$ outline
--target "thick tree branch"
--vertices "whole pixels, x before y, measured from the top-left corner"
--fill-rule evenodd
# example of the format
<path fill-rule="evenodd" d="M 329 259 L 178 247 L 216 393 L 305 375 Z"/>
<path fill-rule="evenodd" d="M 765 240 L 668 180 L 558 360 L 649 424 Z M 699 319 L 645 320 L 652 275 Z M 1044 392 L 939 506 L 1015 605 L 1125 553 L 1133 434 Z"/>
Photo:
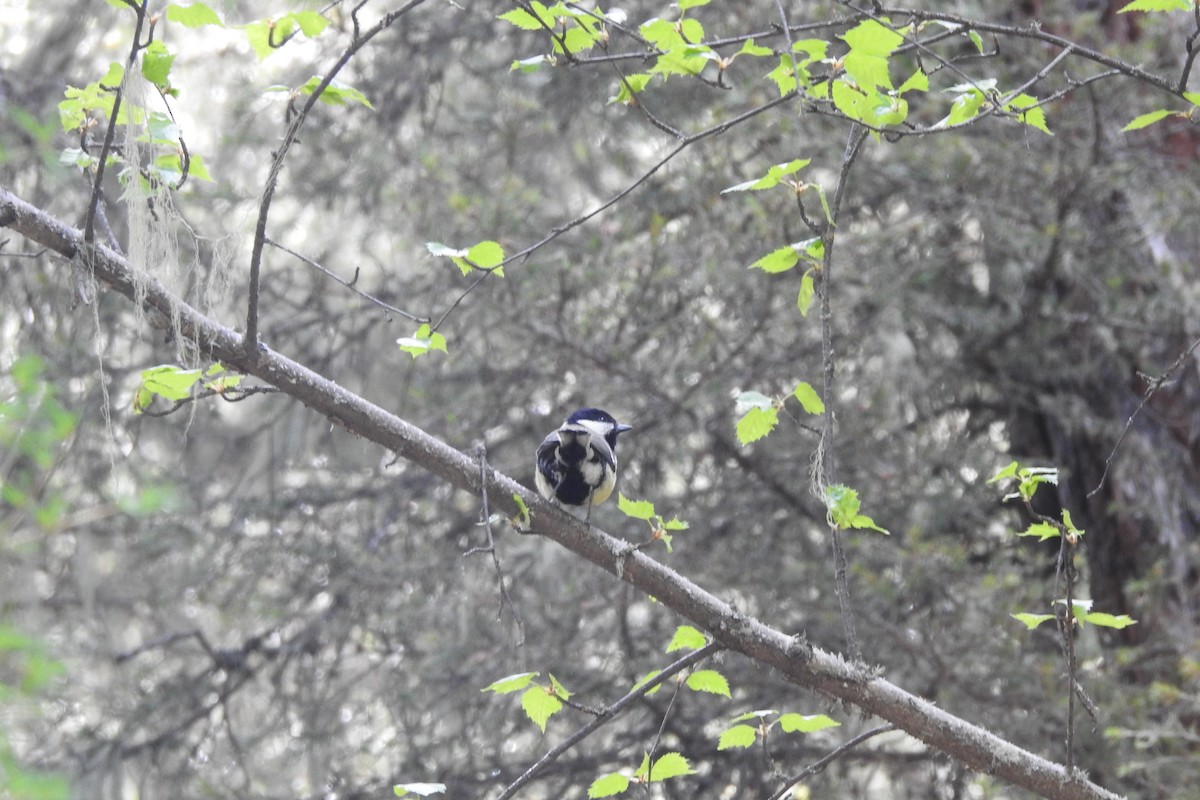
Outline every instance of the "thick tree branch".
<path fill-rule="evenodd" d="M 830 652 L 809 645 L 800 637 L 787 635 L 739 611 L 670 568 L 631 548 L 628 543 L 587 525 L 506 476 L 488 468 L 483 479 L 494 507 L 514 516 L 519 512 L 513 496 L 520 495 L 531 511 L 531 531 L 556 542 L 649 595 L 711 633 L 717 643 L 778 671 L 786 680 L 885 719 L 916 738 L 976 770 L 992 774 L 1046 798 L 1057 800 L 1111 800 L 1118 796 L 1055 763 L 1023 749 L 924 700 Z M 478 461 L 294 361 L 266 349 L 253 358 L 245 352 L 240 335 L 171 296 L 157 280 L 136 271 L 125 259 L 104 246 L 92 249 L 96 277 L 125 296 L 178 321 L 179 333 L 195 342 L 199 351 L 275 386 L 354 433 L 391 450 L 456 487 L 478 495 L 482 489 Z M 0 186 L 0 227 L 7 227 L 71 260 L 86 247 L 82 233 L 23 201 Z"/>

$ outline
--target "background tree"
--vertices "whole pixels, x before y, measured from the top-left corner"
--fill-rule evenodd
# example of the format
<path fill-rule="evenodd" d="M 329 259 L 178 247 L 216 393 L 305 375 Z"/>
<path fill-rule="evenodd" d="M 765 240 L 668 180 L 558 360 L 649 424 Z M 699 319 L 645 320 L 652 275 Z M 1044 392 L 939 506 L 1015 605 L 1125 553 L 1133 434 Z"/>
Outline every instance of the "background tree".
<path fill-rule="evenodd" d="M 245 331 L 249 264 L 260 263 L 256 334 L 268 350 L 230 348 L 229 373 L 200 380 L 184 402 L 145 393 L 144 369 L 167 362 L 207 370 L 213 356 L 187 327 L 93 284 L 77 248 L 15 237 L 4 246 L 0 359 L 40 358 L 41 372 L 6 370 L 5 421 L 34 386 L 78 416 L 50 463 L 3 439 L 5 612 L 14 629 L 37 634 L 68 675 L 38 707 L 4 717 L 21 768 L 69 774 L 78 795 L 380 796 L 397 783 L 442 781 L 451 797 L 497 797 L 546 751 L 593 717 L 572 706 L 538 730 L 510 697 L 480 691 L 505 675 L 551 672 L 583 708 L 603 708 L 682 654 L 663 652 L 684 619 L 629 585 L 650 554 L 746 613 L 825 650 L 851 654 L 835 584 L 824 483 L 852 486 L 888 537 L 846 531 L 850 597 L 861 657 L 893 683 L 1052 761 L 1078 764 L 1096 784 L 1137 797 L 1174 797 L 1195 782 L 1196 340 L 1195 137 L 1187 92 L 1198 20 L 1188 3 L 1134 3 L 1160 13 L 971 2 L 922 10 L 839 3 L 631 3 L 607 23 L 574 6 L 424 3 L 290 8 L 247 2 L 203 20 L 205 6 L 51 3 L 13 12 L 5 33 L 3 184 L 12 194 L 120 251 L 210 318 Z M 667 684 L 548 765 L 522 794 L 581 798 L 601 774 L 636 768 L 644 752 L 685 754 L 696 773 L 655 784 L 650 796 L 766 797 L 877 722 L 790 686 L 765 661 L 730 653 L 687 666 L 723 673 L 732 698 Z M 499 573 L 485 551 L 479 498 L 453 490 L 449 467 L 396 441 L 348 436 L 326 386 L 267 371 L 279 352 L 465 452 L 484 441 L 489 465 L 529 486 L 533 447 L 574 406 L 599 405 L 638 426 L 623 447 L 621 491 L 691 523 L 672 543 L 627 556 L 631 575 L 620 581 L 549 542 L 492 523 Z M 1080 629 L 1078 678 L 1099 711 L 1094 723 L 1081 712 L 1069 755 L 1064 656 L 1051 624 L 1026 633 L 1009 613 L 1047 610 L 1062 593 L 1053 550 L 1011 537 L 1030 522 L 986 479 L 1012 460 L 1061 468 L 1029 509 L 1084 528 L 1077 595 L 1137 626 Z M 814 793 L 1016 797 L 1021 792 L 900 733 L 886 733 L 801 780 Z M 842 727 L 717 751 L 718 738 L 738 713 L 764 708 L 835 717 Z M 823 418 L 787 399 L 778 430 L 746 446 L 737 437 L 748 391 L 785 398 L 803 380 L 822 396 Z M 110 119 L 111 63 L 132 64 L 121 105 L 159 113 L 111 140 L 99 204 L 93 191 Z M 487 240 L 513 255 L 501 277 L 442 256 Z M 649 530 L 610 506 L 593 516 L 597 527 L 640 543 Z M 745 268 L 795 242 L 797 265 L 776 275 Z M 596 541 L 535 508 L 534 522 L 583 544 Z M 775 188 L 723 193 L 792 163 Z M 0 222 L 28 236 L 31 219 L 6 200 Z M 925 73 L 928 90 L 871 84 L 881 61 L 891 86 Z M 806 316 L 796 306 L 805 273 L 820 292 Z M 397 348 L 433 345 L 436 331 L 447 348 L 414 358 Z M 1162 109 L 1155 124 L 1123 133 L 1134 117 Z M 512 514 L 508 493 L 491 491 L 489 505 Z M 262 196 L 280 164 L 267 216 Z"/>

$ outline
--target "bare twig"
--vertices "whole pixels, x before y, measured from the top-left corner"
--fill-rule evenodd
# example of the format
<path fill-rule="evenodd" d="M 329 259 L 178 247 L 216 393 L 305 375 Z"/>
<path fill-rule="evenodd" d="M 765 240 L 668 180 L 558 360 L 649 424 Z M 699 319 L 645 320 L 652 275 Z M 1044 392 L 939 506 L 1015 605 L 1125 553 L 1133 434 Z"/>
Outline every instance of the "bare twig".
<path fill-rule="evenodd" d="M 246 333 L 244 339 L 244 346 L 247 356 L 251 359 L 257 358 L 259 349 L 258 310 L 262 253 L 266 238 L 267 219 L 282 167 L 290 149 L 297 140 L 300 129 L 317 101 L 339 72 L 363 46 L 405 14 L 426 0 L 410 0 L 401 7 L 388 13 L 372 27 L 360 33 L 355 17 L 355 36 L 344 52 L 322 78 L 297 115 L 292 119 L 279 148 L 275 151 L 261 199 L 251 256 Z"/>
<path fill-rule="evenodd" d="M 424 318 L 403 310 L 391 305 L 368 293 L 359 290 L 355 285 L 358 275 L 357 269 L 354 281 L 346 281 L 314 260 L 307 257 L 275 241 L 268 237 L 264 237 L 264 243 L 281 250 L 293 256 L 349 289 L 361 297 L 386 311 L 415 322 L 423 324 L 429 322 L 428 318 Z"/>
<path fill-rule="evenodd" d="M 714 641 L 704 647 L 677 660 L 646 682 L 639 685 L 617 701 L 603 709 L 601 716 L 589 722 L 544 755 L 503 791 L 495 800 L 508 800 L 540 774 L 548 765 L 621 713 L 653 689 L 681 671 L 708 658 L 723 648 Z"/>
<path fill-rule="evenodd" d="M 87 207 L 83 231 L 85 244 L 91 245 L 94 241 L 96 213 L 100 202 L 103 179 L 108 155 L 112 148 L 123 95 L 122 86 L 114 87 L 114 101 L 100 154 L 98 159 L 91 197 Z M 144 45 L 140 43 L 141 34 L 147 17 L 146 10 L 149 0 L 142 0 L 140 7 L 131 0 L 124 1 L 133 9 L 137 18 L 131 47 L 126 66 L 126 71 L 133 69 L 139 51 Z"/>
<path fill-rule="evenodd" d="M 850 172 L 868 132 L 864 127 L 856 125 L 851 128 L 843 158 L 839 179 L 830 208 L 831 223 L 827 226 L 823 235 L 824 251 L 820 285 L 823 377 L 823 399 L 825 403 L 825 417 L 818 455 L 819 475 L 816 482 L 819 493 L 818 499 L 823 503 L 828 502 L 825 494 L 828 488 L 836 483 L 836 452 L 834 446 L 836 427 L 835 411 L 836 385 L 836 361 L 833 340 L 833 318 L 831 298 L 831 283 L 834 248 L 837 226 Z M 847 574 L 847 562 L 840 529 L 831 524 L 830 529 L 835 565 L 835 583 L 849 656 L 854 663 L 861 659 L 861 651 L 856 635 Z"/>
<path fill-rule="evenodd" d="M 819 773 L 835 760 L 871 738 L 897 729 L 894 724 L 886 724 L 859 734 L 836 748 L 786 781 L 785 785 L 777 792 L 771 796 L 771 800 L 782 800 L 787 796 L 794 786 L 803 780 Z"/>
<path fill-rule="evenodd" d="M 1087 493 L 1086 497 L 1090 498 L 1097 494 L 1102 488 L 1110 471 L 1111 465 L 1132 425 L 1143 409 L 1156 393 L 1183 364 L 1188 357 L 1200 346 L 1200 339 L 1196 339 L 1186 350 L 1184 350 L 1162 375 L 1150 381 L 1148 389 L 1136 408 L 1129 417 L 1111 452 L 1105 461 L 1103 472 L 1096 487 Z"/>
<path fill-rule="evenodd" d="M 517 648 L 523 647 L 525 640 L 525 624 L 519 608 L 513 600 L 507 588 L 505 576 L 498 554 L 491 525 L 491 513 L 489 507 L 487 487 L 487 469 L 486 448 L 483 442 L 478 442 L 475 453 L 479 467 L 479 479 L 481 490 L 480 525 L 486 533 L 487 545 L 471 548 L 463 554 L 463 558 L 480 553 L 488 553 L 491 557 L 497 578 L 500 594 L 500 601 L 496 619 L 501 620 L 503 609 L 507 606 L 512 613 L 518 629 Z"/>

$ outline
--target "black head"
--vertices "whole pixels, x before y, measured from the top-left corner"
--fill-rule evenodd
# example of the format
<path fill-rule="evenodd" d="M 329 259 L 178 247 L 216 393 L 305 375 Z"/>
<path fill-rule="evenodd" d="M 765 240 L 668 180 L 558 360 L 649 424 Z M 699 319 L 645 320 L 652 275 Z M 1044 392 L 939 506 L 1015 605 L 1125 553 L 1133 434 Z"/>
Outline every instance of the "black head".
<path fill-rule="evenodd" d="M 575 411 L 566 419 L 566 424 L 592 423 L 589 427 L 595 427 L 604 437 L 610 446 L 615 448 L 616 441 L 618 434 L 630 430 L 632 426 L 619 423 L 611 415 L 604 411 L 596 408 L 586 407 Z"/>

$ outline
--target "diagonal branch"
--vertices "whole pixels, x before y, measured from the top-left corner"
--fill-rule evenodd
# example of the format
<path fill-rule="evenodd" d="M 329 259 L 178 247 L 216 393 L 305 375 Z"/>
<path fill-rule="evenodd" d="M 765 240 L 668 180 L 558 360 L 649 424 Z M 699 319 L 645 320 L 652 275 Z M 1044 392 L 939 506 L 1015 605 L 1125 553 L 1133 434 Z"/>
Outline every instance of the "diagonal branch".
<path fill-rule="evenodd" d="M 776 671 L 788 682 L 854 706 L 887 721 L 970 768 L 997 776 L 1050 800 L 1117 800 L 1118 796 L 1085 778 L 959 717 L 832 652 L 811 645 L 739 611 L 679 573 L 604 532 L 543 501 L 538 494 L 490 468 L 481 475 L 477 460 L 291 359 L 272 351 L 248 355 L 241 336 L 173 296 L 153 277 L 140 272 L 111 249 L 100 246 L 94 248 L 95 277 L 146 310 L 177 321 L 177 334 L 192 341 L 200 352 L 273 385 L 352 433 L 390 450 L 455 487 L 479 496 L 485 485 L 493 505 L 508 516 L 519 514 L 517 496 L 530 508 L 530 529 L 644 592 L 708 632 L 716 643 Z M 0 227 L 7 227 L 69 259 L 86 247 L 82 233 L 0 188 Z"/>

